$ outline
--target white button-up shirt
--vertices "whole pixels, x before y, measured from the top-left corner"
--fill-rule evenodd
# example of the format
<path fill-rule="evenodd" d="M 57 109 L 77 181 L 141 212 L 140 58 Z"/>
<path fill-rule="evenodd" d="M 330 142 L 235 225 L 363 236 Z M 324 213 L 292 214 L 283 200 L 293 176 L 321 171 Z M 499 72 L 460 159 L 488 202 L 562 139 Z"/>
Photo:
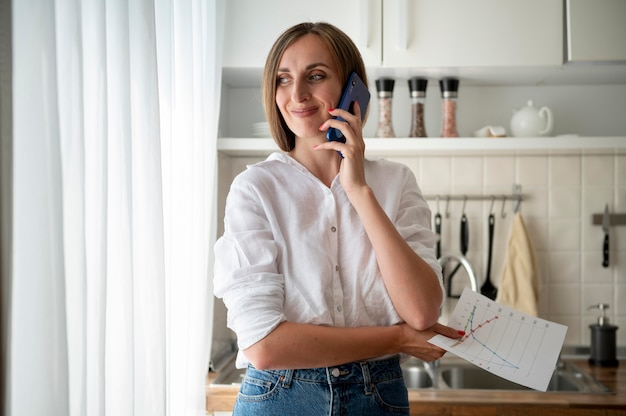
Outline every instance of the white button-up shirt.
<path fill-rule="evenodd" d="M 337 175 L 329 188 L 298 162 L 286 154 L 274 153 L 264 161 L 251 166 L 235 178 L 227 198 L 224 223 L 225 231 L 215 245 L 214 294 L 223 299 L 228 310 L 227 325 L 237 334 L 239 351 L 237 367 L 244 367 L 249 363 L 241 352 L 266 336 L 283 321 L 345 327 L 394 325 L 402 321 L 393 306 L 382 279 L 374 251 L 359 217 L 346 195 Z M 422 196 L 412 172 L 404 165 L 384 160 L 365 160 L 365 173 L 367 182 L 374 192 L 378 201 L 399 232 L 420 257 L 437 272 L 441 284 L 441 270 L 434 253 L 435 238 L 431 228 L 431 211 Z"/>

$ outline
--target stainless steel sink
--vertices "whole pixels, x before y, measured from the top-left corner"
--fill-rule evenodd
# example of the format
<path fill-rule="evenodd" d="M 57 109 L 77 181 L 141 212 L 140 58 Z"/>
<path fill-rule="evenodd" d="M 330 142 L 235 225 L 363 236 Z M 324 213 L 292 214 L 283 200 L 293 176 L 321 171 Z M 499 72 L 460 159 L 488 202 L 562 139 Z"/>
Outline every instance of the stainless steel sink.
<path fill-rule="evenodd" d="M 532 390 L 528 388 L 504 379 L 477 367 L 470 367 L 460 366 L 458 367 L 448 368 L 441 370 L 441 376 L 447 386 L 453 389 L 477 389 L 500 390 Z M 577 392 L 581 391 L 582 386 L 566 374 L 556 370 L 549 383 L 547 391 L 570 392 Z"/>
<path fill-rule="evenodd" d="M 516 384 L 453 356 L 446 356 L 440 360 L 436 366 L 426 365 L 418 359 L 412 359 L 402 364 L 406 384 L 409 389 L 416 389 L 433 387 L 439 389 L 467 389 L 488 390 L 533 391 L 532 389 Z M 585 393 L 612 393 L 607 387 L 600 383 L 571 363 L 567 362 L 559 362 L 550 381 L 547 391 L 552 392 Z M 419 377 L 431 378 L 424 380 Z"/>
<path fill-rule="evenodd" d="M 433 371 L 422 362 L 416 359 L 411 359 L 402 365 L 403 378 L 408 389 L 422 389 L 435 387 L 437 380 Z"/>

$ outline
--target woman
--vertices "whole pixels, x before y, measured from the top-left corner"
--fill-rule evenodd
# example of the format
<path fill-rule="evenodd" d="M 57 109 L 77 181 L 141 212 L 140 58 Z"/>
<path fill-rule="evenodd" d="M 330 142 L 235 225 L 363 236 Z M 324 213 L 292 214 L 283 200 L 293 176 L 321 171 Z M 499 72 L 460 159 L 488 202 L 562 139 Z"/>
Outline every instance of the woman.
<path fill-rule="evenodd" d="M 400 354 L 409 354 L 431 362 L 446 352 L 425 341 L 437 333 L 459 338 L 457 331 L 436 323 L 443 297 L 441 271 L 434 255 L 434 236 L 430 229 L 430 210 L 421 196 L 413 174 L 403 165 L 382 160 L 365 160 L 361 118 L 336 108 L 349 75 L 354 71 L 368 84 L 363 61 L 354 43 L 336 27 L 323 23 L 303 23 L 286 30 L 278 39 L 269 53 L 263 78 L 264 107 L 275 140 L 284 153 L 275 153 L 236 177 L 227 198 L 224 235 L 216 243 L 215 293 L 228 307 L 228 326 L 237 333 L 239 349 L 237 367 L 248 367 L 233 414 L 275 415 L 360 414 L 364 415 L 409 414 L 408 400 L 399 363 Z M 347 143 L 326 141 L 326 131 L 331 127 L 341 130 Z M 355 103 L 354 114 L 360 114 L 359 103 Z M 341 116 L 345 122 L 330 117 Z"/>

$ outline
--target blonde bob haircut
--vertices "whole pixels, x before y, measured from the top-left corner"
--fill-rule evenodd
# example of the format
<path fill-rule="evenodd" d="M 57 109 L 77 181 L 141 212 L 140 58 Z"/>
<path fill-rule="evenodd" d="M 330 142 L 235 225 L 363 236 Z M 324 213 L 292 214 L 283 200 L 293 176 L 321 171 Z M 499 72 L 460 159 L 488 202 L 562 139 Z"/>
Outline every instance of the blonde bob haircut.
<path fill-rule="evenodd" d="M 345 85 L 351 73 L 355 71 L 367 86 L 368 84 L 364 62 L 358 49 L 351 39 L 342 31 L 333 25 L 323 22 L 304 22 L 296 25 L 288 29 L 281 34 L 272 47 L 267 57 L 262 80 L 262 92 L 263 104 L 266 116 L 272 136 L 281 150 L 288 152 L 295 148 L 295 134 L 289 129 L 282 116 L 276 103 L 277 77 L 278 67 L 283 54 L 286 49 L 302 37 L 308 34 L 313 34 L 319 37 L 327 46 L 340 75 L 342 84 Z"/>

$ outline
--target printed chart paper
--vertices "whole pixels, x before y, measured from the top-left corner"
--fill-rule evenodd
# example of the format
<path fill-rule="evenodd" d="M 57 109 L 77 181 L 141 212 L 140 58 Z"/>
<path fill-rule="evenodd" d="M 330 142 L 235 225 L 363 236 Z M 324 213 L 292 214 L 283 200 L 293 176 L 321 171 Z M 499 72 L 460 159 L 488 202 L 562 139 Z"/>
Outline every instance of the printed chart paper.
<path fill-rule="evenodd" d="M 452 339 L 439 334 L 428 341 L 492 373 L 511 381 L 536 390 L 546 391 L 557 362 L 566 335 L 567 327 L 559 324 L 528 315 L 497 303 L 486 297 L 466 287 L 447 324 L 452 328 L 465 331 L 465 335 L 459 339 Z"/>

